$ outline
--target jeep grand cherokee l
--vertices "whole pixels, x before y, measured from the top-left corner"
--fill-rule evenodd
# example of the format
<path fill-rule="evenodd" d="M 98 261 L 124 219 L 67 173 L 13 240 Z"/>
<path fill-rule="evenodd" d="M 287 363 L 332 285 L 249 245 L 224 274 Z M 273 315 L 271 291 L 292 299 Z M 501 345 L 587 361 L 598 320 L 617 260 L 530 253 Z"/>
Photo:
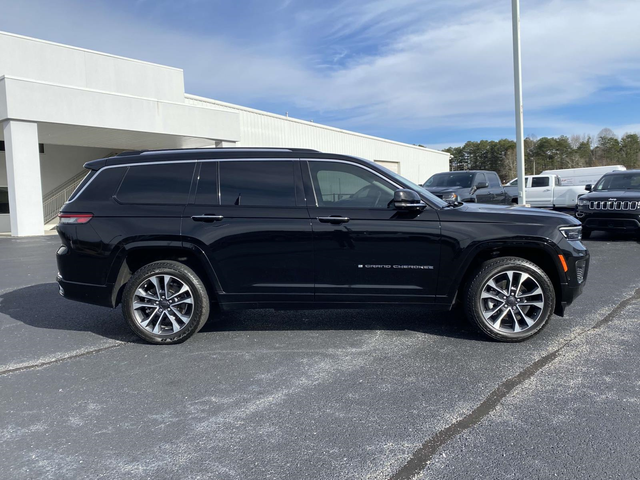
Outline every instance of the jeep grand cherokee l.
<path fill-rule="evenodd" d="M 589 238 L 592 231 L 632 232 L 640 237 L 640 170 L 614 172 L 605 174 L 593 187 L 587 184 L 586 189 L 591 192 L 579 197 L 575 215 L 583 224 L 583 238 Z"/>
<path fill-rule="evenodd" d="M 388 307 L 412 305 L 450 309 L 461 302 L 469 319 L 491 338 L 503 341 L 521 341 L 542 330 L 552 313 L 560 314 L 582 291 L 588 272 L 589 254 L 580 241 L 580 222 L 564 214 L 515 207 L 448 203 L 372 161 L 303 149 L 199 149 L 131 152 L 86 163 L 89 174 L 61 210 L 58 231 L 62 244 L 57 253 L 59 293 L 66 298 L 114 308 L 120 304 L 126 321 L 137 335 L 151 343 L 176 343 L 186 340 L 203 326 L 209 316 L 211 303 L 223 311 L 248 308 L 298 309 Z"/>

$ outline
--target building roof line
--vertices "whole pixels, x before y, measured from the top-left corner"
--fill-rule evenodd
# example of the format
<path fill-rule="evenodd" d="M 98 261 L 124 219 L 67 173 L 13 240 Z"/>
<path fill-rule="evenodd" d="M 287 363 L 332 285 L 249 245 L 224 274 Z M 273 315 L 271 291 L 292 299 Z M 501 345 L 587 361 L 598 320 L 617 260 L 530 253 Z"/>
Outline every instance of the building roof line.
<path fill-rule="evenodd" d="M 169 66 L 147 61 L 135 59 L 118 55 L 83 48 L 51 41 L 36 38 L 13 33 L 0 30 L 0 35 L 5 35 L 31 41 L 75 50 L 87 53 L 95 54 L 132 62 L 149 65 L 151 66 L 183 72 L 183 69 L 176 67 Z"/>
<path fill-rule="evenodd" d="M 223 112 L 234 113 L 222 108 L 215 109 L 216 108 L 195 105 L 184 102 L 178 102 L 170 100 L 139 96 L 126 93 L 108 91 L 72 85 L 64 84 L 9 75 L 0 75 L 0 81 L 6 79 L 38 84 L 55 87 L 67 88 L 75 90 L 108 95 L 131 98 L 141 100 L 184 106 L 191 108 L 210 110 L 214 109 Z"/>
<path fill-rule="evenodd" d="M 196 100 L 227 108 L 240 110 L 265 116 L 293 122 L 341 133 L 384 142 L 405 147 L 409 147 L 422 151 L 440 154 L 449 156 L 449 154 L 442 151 L 405 143 L 365 134 L 317 123 L 281 115 L 273 113 L 233 104 L 201 96 L 185 93 L 185 98 Z"/>

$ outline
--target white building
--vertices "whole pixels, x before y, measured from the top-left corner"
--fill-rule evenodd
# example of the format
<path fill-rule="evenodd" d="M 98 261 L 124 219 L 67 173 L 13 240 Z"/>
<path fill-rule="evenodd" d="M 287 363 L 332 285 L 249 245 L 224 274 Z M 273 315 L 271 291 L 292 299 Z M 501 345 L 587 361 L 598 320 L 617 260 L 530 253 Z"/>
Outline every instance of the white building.
<path fill-rule="evenodd" d="M 84 162 L 126 150 L 218 146 L 305 147 L 327 152 L 355 155 L 379 162 L 415 182 L 423 182 L 434 173 L 448 170 L 449 155 L 442 152 L 365 135 L 186 94 L 182 70 L 7 33 L 0 32 L 0 193 L 0 232 L 10 232 L 15 236 L 43 234 L 45 223 L 55 219 L 58 210 L 84 174 Z"/>

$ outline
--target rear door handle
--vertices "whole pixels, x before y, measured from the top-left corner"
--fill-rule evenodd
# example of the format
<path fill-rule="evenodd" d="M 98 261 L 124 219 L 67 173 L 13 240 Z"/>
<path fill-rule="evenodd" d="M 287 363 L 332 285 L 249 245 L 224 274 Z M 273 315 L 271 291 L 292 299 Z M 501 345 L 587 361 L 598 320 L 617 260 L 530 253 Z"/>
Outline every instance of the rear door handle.
<path fill-rule="evenodd" d="M 340 224 L 349 222 L 350 219 L 348 217 L 338 216 L 328 216 L 326 217 L 317 217 L 318 221 L 322 223 Z"/>
<path fill-rule="evenodd" d="M 201 215 L 195 215 L 191 217 L 193 221 L 204 222 L 211 222 L 220 221 L 224 219 L 224 216 L 220 215 L 205 214 Z"/>

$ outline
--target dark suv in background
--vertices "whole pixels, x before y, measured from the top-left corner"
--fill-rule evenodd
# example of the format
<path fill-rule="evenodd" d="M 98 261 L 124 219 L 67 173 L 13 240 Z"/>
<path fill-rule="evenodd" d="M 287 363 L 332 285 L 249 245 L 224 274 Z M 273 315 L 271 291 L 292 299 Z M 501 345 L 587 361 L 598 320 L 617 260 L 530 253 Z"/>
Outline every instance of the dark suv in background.
<path fill-rule="evenodd" d="M 605 174 L 594 186 L 587 185 L 585 189 L 591 193 L 579 196 L 576 208 L 576 217 L 583 223 L 583 238 L 589 238 L 592 231 L 627 232 L 635 233 L 640 239 L 640 170 L 632 170 L 628 171 L 618 171 Z"/>
<path fill-rule="evenodd" d="M 468 318 L 490 337 L 504 341 L 520 341 L 540 332 L 553 312 L 560 314 L 581 292 L 587 277 L 589 254 L 580 241 L 580 223 L 572 217 L 554 212 L 484 205 L 449 204 L 407 180 L 368 160 L 304 149 L 197 149 L 191 150 L 129 152 L 85 164 L 90 173 L 62 209 L 58 229 L 62 244 L 57 253 L 59 292 L 67 298 L 114 308 L 121 303 L 124 317 L 137 335 L 151 343 L 175 343 L 186 340 L 206 323 L 212 303 L 223 310 L 256 308 L 295 309 L 390 307 L 389 315 L 400 305 L 433 306 L 449 309 L 463 302 Z"/>

